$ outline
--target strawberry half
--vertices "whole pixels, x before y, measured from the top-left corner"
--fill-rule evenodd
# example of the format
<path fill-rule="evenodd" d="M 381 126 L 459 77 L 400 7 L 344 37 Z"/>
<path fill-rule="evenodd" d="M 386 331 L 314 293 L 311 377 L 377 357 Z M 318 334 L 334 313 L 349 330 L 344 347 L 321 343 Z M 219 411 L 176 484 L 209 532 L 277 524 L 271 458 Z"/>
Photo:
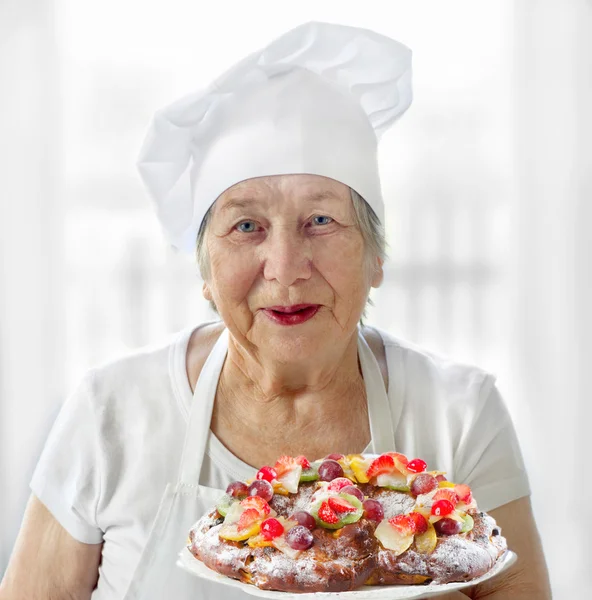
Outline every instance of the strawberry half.
<path fill-rule="evenodd" d="M 311 464 L 307 459 L 305 456 L 301 455 L 293 459 L 301 466 L 303 470 L 309 469 L 311 468 Z"/>
<path fill-rule="evenodd" d="M 472 494 L 471 490 L 469 486 L 465 484 L 457 484 L 454 489 L 455 492 L 458 496 L 461 501 L 467 503 L 465 504 L 470 504 L 472 500 Z"/>
<path fill-rule="evenodd" d="M 356 512 L 357 508 L 349 503 L 348 501 L 343 498 L 337 497 L 328 497 L 328 503 L 330 508 L 337 513 L 347 513 Z"/>
<path fill-rule="evenodd" d="M 338 522 L 339 518 L 335 511 L 331 507 L 328 501 L 323 501 L 320 506 L 318 511 L 318 515 L 321 520 L 325 522 L 330 524 L 334 524 Z"/>
<path fill-rule="evenodd" d="M 426 532 L 428 528 L 428 523 L 425 517 L 421 513 L 417 512 L 411 512 L 408 516 L 413 520 L 415 527 L 415 534 L 421 534 Z"/>
<path fill-rule="evenodd" d="M 367 471 L 367 475 L 369 479 L 381 474 L 394 472 L 396 469 L 394 460 L 392 456 L 388 454 L 383 454 L 374 460 L 371 464 Z"/>
<path fill-rule="evenodd" d="M 389 524 L 392 526 L 404 535 L 411 535 L 415 533 L 416 527 L 415 520 L 408 515 L 400 514 L 388 520 Z"/>
<path fill-rule="evenodd" d="M 441 500 L 446 500 L 450 502 L 453 506 L 457 505 L 459 501 L 459 497 L 453 489 L 449 488 L 441 488 L 434 494 L 433 499 L 434 502 Z"/>
<path fill-rule="evenodd" d="M 396 459 L 402 464 L 406 467 L 409 461 L 408 458 L 404 455 L 400 453 L 394 452 L 391 452 L 387 453 L 387 454 L 395 459 Z"/>
<path fill-rule="evenodd" d="M 286 473 L 291 470 L 295 467 L 301 464 L 294 458 L 290 456 L 284 455 L 277 460 L 274 466 L 278 478 L 283 476 Z"/>
<path fill-rule="evenodd" d="M 240 502 L 241 506 L 248 510 L 251 509 L 255 509 L 262 517 L 267 515 L 271 512 L 271 508 L 267 502 L 267 501 L 259 496 L 249 496 Z"/>
<path fill-rule="evenodd" d="M 261 516 L 258 510 L 254 508 L 247 508 L 241 515 L 237 524 L 237 530 L 241 531 L 251 526 L 253 523 L 261 518 Z"/>

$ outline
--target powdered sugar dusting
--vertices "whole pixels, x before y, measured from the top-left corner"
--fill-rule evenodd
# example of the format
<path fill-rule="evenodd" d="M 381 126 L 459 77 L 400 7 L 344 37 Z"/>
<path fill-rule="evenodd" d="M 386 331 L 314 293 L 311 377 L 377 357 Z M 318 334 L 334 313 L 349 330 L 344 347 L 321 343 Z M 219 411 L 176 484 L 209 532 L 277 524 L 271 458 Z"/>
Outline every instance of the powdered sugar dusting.
<path fill-rule="evenodd" d="M 398 514 L 405 514 L 411 512 L 415 504 L 415 501 L 413 497 L 406 493 L 386 490 L 377 490 L 372 496 L 372 498 L 379 501 L 383 507 L 385 519 L 389 519 Z"/>
<path fill-rule="evenodd" d="M 289 517 L 292 514 L 297 511 L 304 510 L 308 510 L 310 502 L 314 489 L 314 485 L 301 485 L 298 494 L 288 496 L 274 495 L 269 505 L 281 516 Z"/>
<path fill-rule="evenodd" d="M 461 581 L 469 579 L 487 572 L 493 565 L 495 560 L 485 548 L 460 537 L 455 536 L 448 538 L 442 538 L 429 558 L 429 571 L 435 583 L 444 583 L 451 580 Z"/>
<path fill-rule="evenodd" d="M 242 567 L 246 564 L 252 550 L 247 546 L 241 548 L 233 544 L 227 544 L 221 541 L 219 537 L 219 532 L 222 525 L 219 524 L 204 532 L 195 535 L 194 540 L 190 547 L 193 553 L 203 559 L 209 557 L 215 557 L 215 561 L 218 567 L 224 567 L 234 569 Z"/>
<path fill-rule="evenodd" d="M 411 549 L 398 557 L 391 551 L 380 549 L 378 553 L 378 566 L 383 569 L 391 573 L 401 572 L 406 574 L 413 575 L 429 576 L 428 564 L 427 557 Z"/>
<path fill-rule="evenodd" d="M 310 551 L 305 551 L 299 556 L 298 561 L 294 561 L 279 552 L 268 552 L 264 559 L 252 562 L 251 571 L 255 582 L 264 586 L 272 580 L 279 581 L 285 581 L 288 576 L 292 580 L 295 588 L 309 588 L 317 586 L 321 587 L 327 579 L 327 565 L 319 561 L 317 555 Z M 344 557 L 331 561 L 331 571 L 345 573 L 356 568 L 357 564 Z"/>

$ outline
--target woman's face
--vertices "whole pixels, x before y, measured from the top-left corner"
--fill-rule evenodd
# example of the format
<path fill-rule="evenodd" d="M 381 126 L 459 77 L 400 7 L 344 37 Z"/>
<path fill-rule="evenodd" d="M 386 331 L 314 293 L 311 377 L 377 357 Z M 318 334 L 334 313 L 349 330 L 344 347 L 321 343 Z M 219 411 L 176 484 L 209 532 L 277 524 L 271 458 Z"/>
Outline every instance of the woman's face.
<path fill-rule="evenodd" d="M 371 286 L 378 287 L 382 279 L 381 261 L 377 258 L 371 261 L 367 257 L 361 232 L 357 226 L 349 189 L 345 184 L 320 176 L 299 174 L 264 177 L 247 180 L 228 189 L 218 198 L 213 208 L 206 239 L 210 262 L 209 278 L 204 284 L 204 298 L 214 301 L 223 320 L 235 338 L 252 343 L 260 352 L 280 362 L 311 358 L 318 352 L 350 338 L 361 316 Z M 285 314 L 297 305 L 307 305 L 306 309 Z"/>

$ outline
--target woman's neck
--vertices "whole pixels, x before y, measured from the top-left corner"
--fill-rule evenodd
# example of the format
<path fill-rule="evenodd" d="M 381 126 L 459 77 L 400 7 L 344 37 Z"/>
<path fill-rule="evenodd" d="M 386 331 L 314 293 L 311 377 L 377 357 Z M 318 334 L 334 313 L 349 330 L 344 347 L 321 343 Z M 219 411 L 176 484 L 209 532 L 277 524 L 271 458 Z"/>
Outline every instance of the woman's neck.
<path fill-rule="evenodd" d="M 292 402 L 318 396 L 325 398 L 333 394 L 339 394 L 345 389 L 357 384 L 363 380 L 358 358 L 357 329 L 345 345 L 332 347 L 322 351 L 322 356 L 315 355 L 298 362 L 278 362 L 272 353 L 267 353 L 256 348 L 241 346 L 233 337 L 229 335 L 228 354 L 220 378 L 221 384 L 227 386 L 227 390 L 240 390 L 240 396 L 236 400 L 248 400 L 249 411 L 258 405 L 267 406 L 286 401 Z"/>
<path fill-rule="evenodd" d="M 240 431 L 242 436 L 275 449 L 286 448 L 286 453 L 293 446 L 296 453 L 307 452 L 302 446 L 305 439 L 310 453 L 318 452 L 327 447 L 336 452 L 341 450 L 330 445 L 359 433 L 359 439 L 351 439 L 351 452 L 370 441 L 365 388 L 358 360 L 356 331 L 345 348 L 326 356 L 324 362 L 314 358 L 307 365 L 289 364 L 274 364 L 273 360 L 265 361 L 261 357 L 248 354 L 230 338 L 227 358 L 221 373 L 212 422 L 212 429 L 231 450 L 242 453 L 237 447 L 235 435 Z"/>

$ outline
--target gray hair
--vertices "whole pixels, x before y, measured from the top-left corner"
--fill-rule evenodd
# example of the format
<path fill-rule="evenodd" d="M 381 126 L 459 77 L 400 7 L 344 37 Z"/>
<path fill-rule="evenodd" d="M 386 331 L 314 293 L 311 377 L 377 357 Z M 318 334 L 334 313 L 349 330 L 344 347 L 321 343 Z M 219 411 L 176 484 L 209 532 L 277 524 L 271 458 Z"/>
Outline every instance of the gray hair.
<path fill-rule="evenodd" d="M 366 256 L 366 266 L 370 269 L 376 269 L 376 257 L 385 261 L 387 257 L 387 246 L 384 228 L 370 205 L 354 190 L 350 188 L 350 192 L 355 214 L 355 220 L 364 241 Z M 207 246 L 205 242 L 208 224 L 211 218 L 213 204 L 205 215 L 198 232 L 196 248 L 196 257 L 199 270 L 203 279 L 207 281 L 210 276 L 210 264 Z M 366 305 L 359 323 L 363 326 L 367 308 Z M 210 300 L 210 307 L 218 314 L 217 308 L 213 300 Z M 373 306 L 372 300 L 368 297 L 367 305 Z"/>

